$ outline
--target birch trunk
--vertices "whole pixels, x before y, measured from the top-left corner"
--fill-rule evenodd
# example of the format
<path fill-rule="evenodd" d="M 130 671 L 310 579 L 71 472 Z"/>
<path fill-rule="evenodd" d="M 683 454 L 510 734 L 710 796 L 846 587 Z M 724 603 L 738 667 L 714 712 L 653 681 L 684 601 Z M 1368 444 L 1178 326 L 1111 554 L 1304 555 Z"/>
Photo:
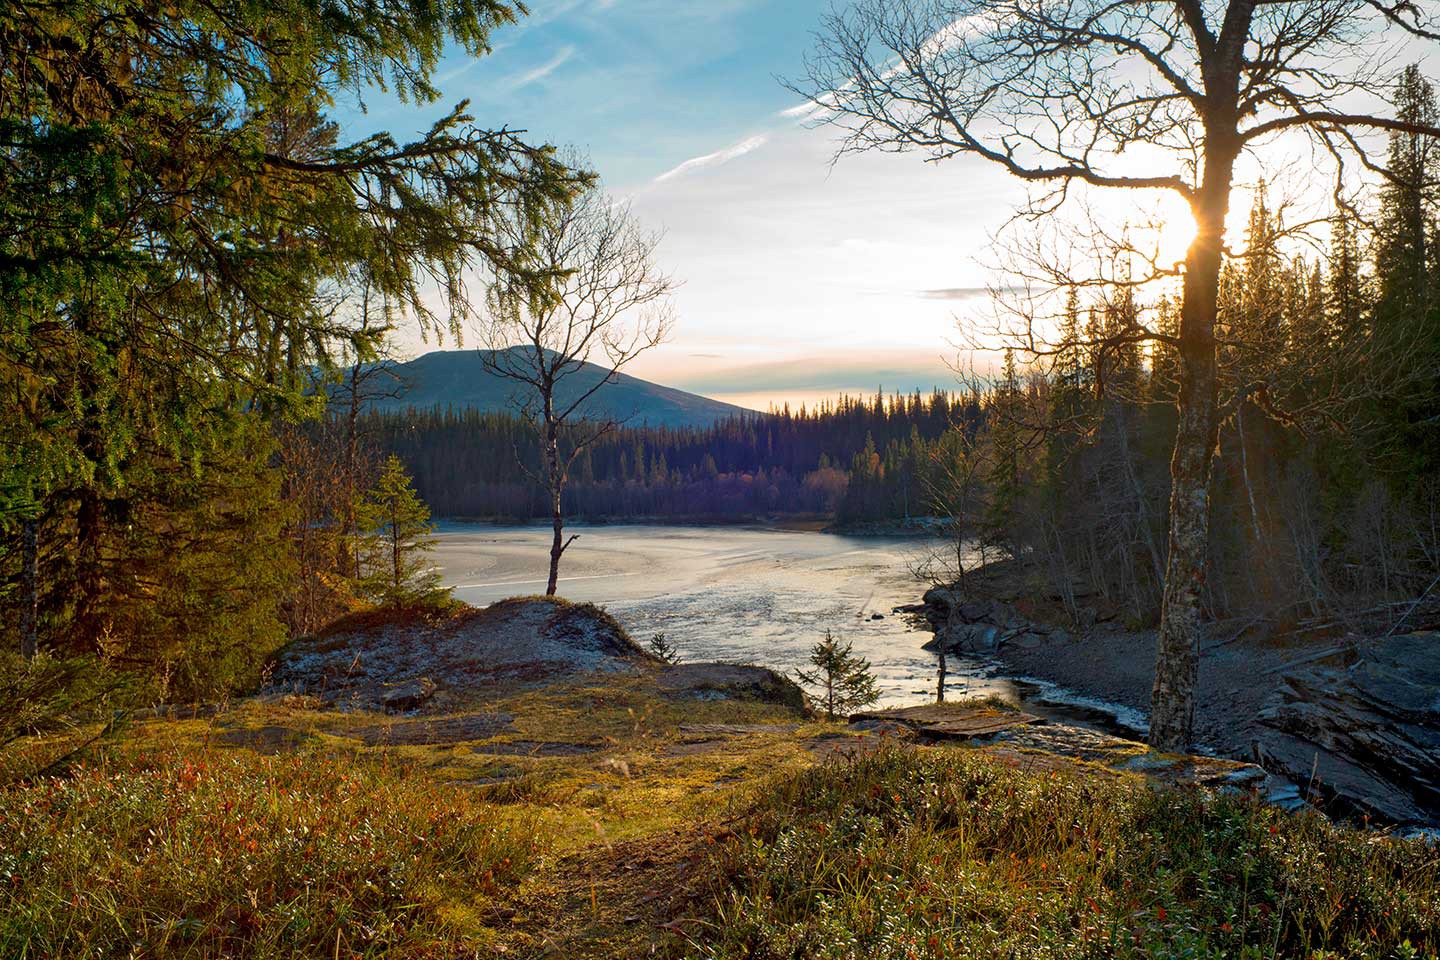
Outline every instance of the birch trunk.
<path fill-rule="evenodd" d="M 551 597 L 557 593 L 559 563 L 564 550 L 562 499 L 564 480 L 564 466 L 561 461 L 558 442 L 558 427 L 554 421 L 551 409 L 552 398 L 548 395 L 544 398 L 545 410 L 545 426 L 544 449 L 546 476 L 549 488 L 552 526 L 552 540 L 549 558 L 549 568 L 546 595 Z"/>
<path fill-rule="evenodd" d="M 1219 136 L 1208 141 L 1204 179 L 1193 206 L 1198 230 L 1187 254 L 1179 342 L 1180 373 L 1177 436 L 1171 464 L 1172 485 L 1169 515 L 1169 545 L 1152 698 L 1149 743 L 1160 750 L 1187 753 L 1192 745 L 1200 645 L 1203 637 L 1202 604 L 1209 544 L 1208 520 L 1214 458 L 1218 439 L 1218 394 L 1215 332 L 1219 276 L 1223 253 L 1224 227 L 1238 142 Z"/>

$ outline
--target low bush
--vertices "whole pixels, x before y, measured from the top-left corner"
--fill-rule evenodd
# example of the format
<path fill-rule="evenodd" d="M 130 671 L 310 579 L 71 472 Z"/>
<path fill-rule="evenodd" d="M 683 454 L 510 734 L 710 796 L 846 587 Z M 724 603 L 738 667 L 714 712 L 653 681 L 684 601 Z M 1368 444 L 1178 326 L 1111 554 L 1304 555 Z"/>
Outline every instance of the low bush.
<path fill-rule="evenodd" d="M 710 958 L 861 958 L 1140 957 L 1245 958 L 1432 957 L 1440 950 L 1440 850 L 1420 840 L 1405 841 L 1333 825 L 1316 816 L 1294 816 L 1247 799 L 1211 797 L 1197 791 L 1159 790 L 1129 778 L 1020 771 L 988 757 L 958 751 L 924 755 L 890 747 L 850 761 L 833 761 L 783 781 L 762 794 L 718 864 L 720 880 L 709 922 L 692 942 L 692 954 Z"/>

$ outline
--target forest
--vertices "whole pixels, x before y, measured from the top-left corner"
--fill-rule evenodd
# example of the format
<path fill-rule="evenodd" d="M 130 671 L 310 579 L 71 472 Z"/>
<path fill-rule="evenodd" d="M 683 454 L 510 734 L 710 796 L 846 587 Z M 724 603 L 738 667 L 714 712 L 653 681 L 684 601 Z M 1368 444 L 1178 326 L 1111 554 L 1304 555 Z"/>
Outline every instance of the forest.
<path fill-rule="evenodd" d="M 937 482 L 930 475 L 942 437 L 952 429 L 976 433 L 983 418 L 983 394 L 964 400 L 938 390 L 930 395 L 877 395 L 869 399 L 844 396 L 814 408 L 731 417 L 706 428 L 618 427 L 584 449 L 574 461 L 564 493 L 565 514 L 581 519 L 755 519 L 780 514 L 831 515 L 842 522 L 925 516 L 930 510 L 927 492 Z M 539 468 L 538 436 L 532 427 L 513 412 L 405 411 L 361 416 L 358 429 L 376 449 L 399 456 L 408 465 L 420 494 L 439 517 L 524 521 L 550 516 L 545 490 L 533 480 Z"/>
<path fill-rule="evenodd" d="M 63 702 L 77 675 L 92 677 L 126 703 L 218 695 L 254 684 L 267 657 L 293 634 L 315 628 L 308 586 L 319 570 L 307 497 L 282 439 L 299 423 L 323 415 L 314 379 L 371 359 L 399 318 L 433 333 L 453 332 L 477 310 L 487 278 L 507 270 L 543 282 L 520 248 L 499 242 L 503 219 L 543 220 L 594 184 L 594 173 L 502 125 L 484 126 L 457 101 L 410 141 L 382 131 L 354 136 L 334 118 L 335 102 L 380 88 L 416 105 L 440 99 L 431 71 L 443 49 L 484 56 L 492 31 L 519 18 L 523 8 L 483 3 L 359 4 L 342 16 L 324 5 L 299 5 L 282 17 L 261 6 L 188 4 L 164 11 L 118 4 L 6 4 L 0 15 L 0 611 L 6 678 L 3 737 L 34 727 L 33 706 Z M 356 518 L 379 474 L 379 460 L 326 517 L 340 526 L 326 545 L 327 618 L 364 599 L 364 576 L 354 577 Z"/>
<path fill-rule="evenodd" d="M 1125 332 L 1143 328 L 1172 336 L 1180 318 L 1173 298 L 1144 303 L 1129 289 L 1098 296 L 1071 290 L 1050 352 L 1022 368 L 1019 349 L 1006 351 L 994 372 L 957 374 L 956 392 L 861 398 L 728 420 L 706 429 L 617 428 L 579 453 L 563 495 L 566 514 L 584 519 L 758 519 L 781 514 L 821 514 L 842 524 L 938 517 L 1010 555 L 1025 556 L 1078 612 L 1074 596 L 1097 591 L 1137 625 L 1154 625 L 1162 596 L 1177 375 L 1173 346 L 1136 342 Z M 1212 511 L 1240 522 L 1218 526 L 1212 544 L 1206 606 L 1217 620 L 1264 618 L 1283 627 L 1390 626 L 1433 607 L 1440 554 L 1440 230 L 1433 182 L 1440 178 L 1440 159 L 1397 137 L 1395 163 L 1413 163 L 1413 179 L 1387 187 L 1372 218 L 1338 209 L 1328 224 L 1328 246 L 1302 246 L 1261 188 L 1249 213 L 1245 241 L 1250 254 L 1223 267 L 1219 309 L 1226 408 Z M 515 413 L 413 411 L 360 416 L 357 429 L 377 449 L 404 459 L 422 496 L 440 516 L 524 521 L 548 516 L 535 430 Z M 1402 88 L 1401 110 L 1434 111 L 1433 93 L 1424 85 Z"/>
<path fill-rule="evenodd" d="M 1432 958 L 1440 953 L 1440 220 L 1440 101 L 1421 68 L 1440 36 L 1440 0 L 787 0 L 783 3 L 600 0 L 10 0 L 0 5 L 0 958 L 795 958 Z M 800 354 L 845 370 L 860 351 L 914 356 L 903 329 L 956 359 L 954 382 L 925 393 L 854 395 L 681 429 L 590 416 L 598 392 L 689 324 L 680 352 L 769 383 Z M 514 408 L 374 410 L 387 366 L 423 345 L 479 347 Z M 624 553 L 566 526 L 579 521 L 769 524 L 773 529 L 678 531 L 693 550 Z M 544 525 L 468 538 L 436 533 L 435 517 Z M 937 301 L 965 306 L 935 331 Z M 995 282 L 959 264 L 985 255 Z M 778 544 L 730 550 L 729 534 Z"/>

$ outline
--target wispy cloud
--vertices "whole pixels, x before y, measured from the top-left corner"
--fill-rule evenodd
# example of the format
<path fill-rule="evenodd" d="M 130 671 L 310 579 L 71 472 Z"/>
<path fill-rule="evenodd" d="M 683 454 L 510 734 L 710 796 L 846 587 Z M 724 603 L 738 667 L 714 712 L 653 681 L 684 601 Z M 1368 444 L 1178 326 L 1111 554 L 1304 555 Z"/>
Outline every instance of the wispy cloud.
<path fill-rule="evenodd" d="M 765 144 L 768 138 L 763 135 L 749 137 L 731 146 L 712 153 L 689 159 L 655 178 L 656 183 L 667 181 L 699 169 L 725 163 L 749 153 Z"/>
<path fill-rule="evenodd" d="M 890 351 L 868 351 L 860 356 L 846 351 L 827 356 L 744 364 L 718 371 L 707 371 L 674 378 L 687 389 L 707 394 L 747 391 L 798 392 L 872 392 L 878 388 L 909 390 L 951 385 L 955 377 L 937 353 Z"/>
<path fill-rule="evenodd" d="M 988 297 L 995 294 L 1005 295 L 1023 292 L 1023 287 L 1003 285 L 994 287 L 986 286 L 975 286 L 929 289 L 916 291 L 916 296 L 929 300 L 966 301 Z"/>
<path fill-rule="evenodd" d="M 839 102 L 843 92 L 853 86 L 854 81 L 848 81 L 839 88 L 821 93 L 812 98 L 794 106 L 783 109 L 775 115 L 780 118 L 787 119 L 808 120 L 833 111 Z"/>
<path fill-rule="evenodd" d="M 548 76 L 572 58 L 576 52 L 576 46 L 568 45 L 559 50 L 550 60 L 538 66 L 511 76 L 507 80 L 505 85 L 512 90 L 517 90 L 543 79 Z"/>
<path fill-rule="evenodd" d="M 934 300 L 965 301 L 979 298 L 987 295 L 991 292 L 989 288 L 975 286 L 932 289 L 918 291 L 918 296 L 923 299 Z"/>

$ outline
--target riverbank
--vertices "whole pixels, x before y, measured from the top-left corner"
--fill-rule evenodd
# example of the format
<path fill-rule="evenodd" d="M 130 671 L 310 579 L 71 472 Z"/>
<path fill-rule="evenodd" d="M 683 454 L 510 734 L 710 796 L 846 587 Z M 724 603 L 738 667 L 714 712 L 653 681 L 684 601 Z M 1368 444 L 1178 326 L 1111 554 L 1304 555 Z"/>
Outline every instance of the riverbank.
<path fill-rule="evenodd" d="M 1120 626 L 1100 625 L 1082 634 L 1067 634 L 1036 645 L 1004 644 L 993 654 L 1008 675 L 1041 680 L 1074 690 L 1087 697 L 1119 705 L 1142 716 L 1148 716 L 1155 661 L 1157 630 L 1126 630 Z M 1251 758 L 1256 737 L 1256 718 L 1275 685 L 1273 673 L 1309 648 L 1270 648 L 1239 642 L 1233 645 L 1211 648 L 1204 653 L 1197 698 L 1196 737 L 1199 746 L 1227 756 Z"/>
<path fill-rule="evenodd" d="M 645 653 L 622 624 L 598 609 L 539 597 L 418 617 L 390 610 L 353 617 L 284 650 L 264 692 L 185 717 L 150 716 L 94 745 L 59 775 L 0 778 L 0 956 L 380 956 L 408 960 L 445 956 L 713 958 L 819 956 L 841 943 L 856 957 L 1152 956 L 1240 957 L 1258 942 L 1275 955 L 1431 956 L 1440 945 L 1440 883 L 1432 846 L 1344 828 L 1252 799 L 1265 776 L 1238 763 L 1152 754 L 1142 745 L 1055 724 L 983 701 L 912 707 L 824 723 L 802 709 L 793 686 L 764 668 L 702 663 L 665 664 Z M 0 748 L 0 761 L 64 754 L 91 731 L 79 729 Z"/>
<path fill-rule="evenodd" d="M 1195 731 L 1197 749 L 1216 755 L 1260 764 L 1273 773 L 1295 781 L 1334 814 L 1415 828 L 1433 828 L 1440 823 L 1440 681 L 1440 636 L 1424 632 L 1370 639 L 1294 634 L 1269 637 L 1229 624 L 1214 626 L 1201 651 Z M 1103 701 L 1125 711 L 1124 721 L 1142 727 L 1149 710 L 1158 631 L 1125 626 L 1099 603 L 1079 606 L 1087 626 L 1077 630 L 1057 597 L 1046 596 L 1045 586 L 1012 561 L 989 564 L 967 575 L 963 588 L 927 593 L 927 617 L 938 626 L 936 644 L 981 657 L 1001 675 L 1050 683 L 1087 701 Z"/>
<path fill-rule="evenodd" d="M 730 515 L 695 514 L 690 515 L 574 516 L 565 518 L 565 527 L 622 527 L 655 526 L 682 528 L 752 528 L 807 532 L 818 532 L 843 536 L 924 538 L 948 536 L 954 521 L 938 517 L 913 517 L 838 523 L 832 513 L 770 513 L 766 514 Z M 550 518 L 477 517 L 447 516 L 436 518 L 441 527 L 551 528 Z"/>
<path fill-rule="evenodd" d="M 565 527 L 619 527 L 658 526 L 682 528 L 757 528 L 816 532 L 832 529 L 834 516 L 824 513 L 777 513 L 771 514 L 719 515 L 710 514 L 599 516 L 565 516 Z M 551 519 L 544 517 L 529 518 L 444 516 L 435 518 L 443 530 L 446 526 L 513 528 L 551 528 Z"/>

